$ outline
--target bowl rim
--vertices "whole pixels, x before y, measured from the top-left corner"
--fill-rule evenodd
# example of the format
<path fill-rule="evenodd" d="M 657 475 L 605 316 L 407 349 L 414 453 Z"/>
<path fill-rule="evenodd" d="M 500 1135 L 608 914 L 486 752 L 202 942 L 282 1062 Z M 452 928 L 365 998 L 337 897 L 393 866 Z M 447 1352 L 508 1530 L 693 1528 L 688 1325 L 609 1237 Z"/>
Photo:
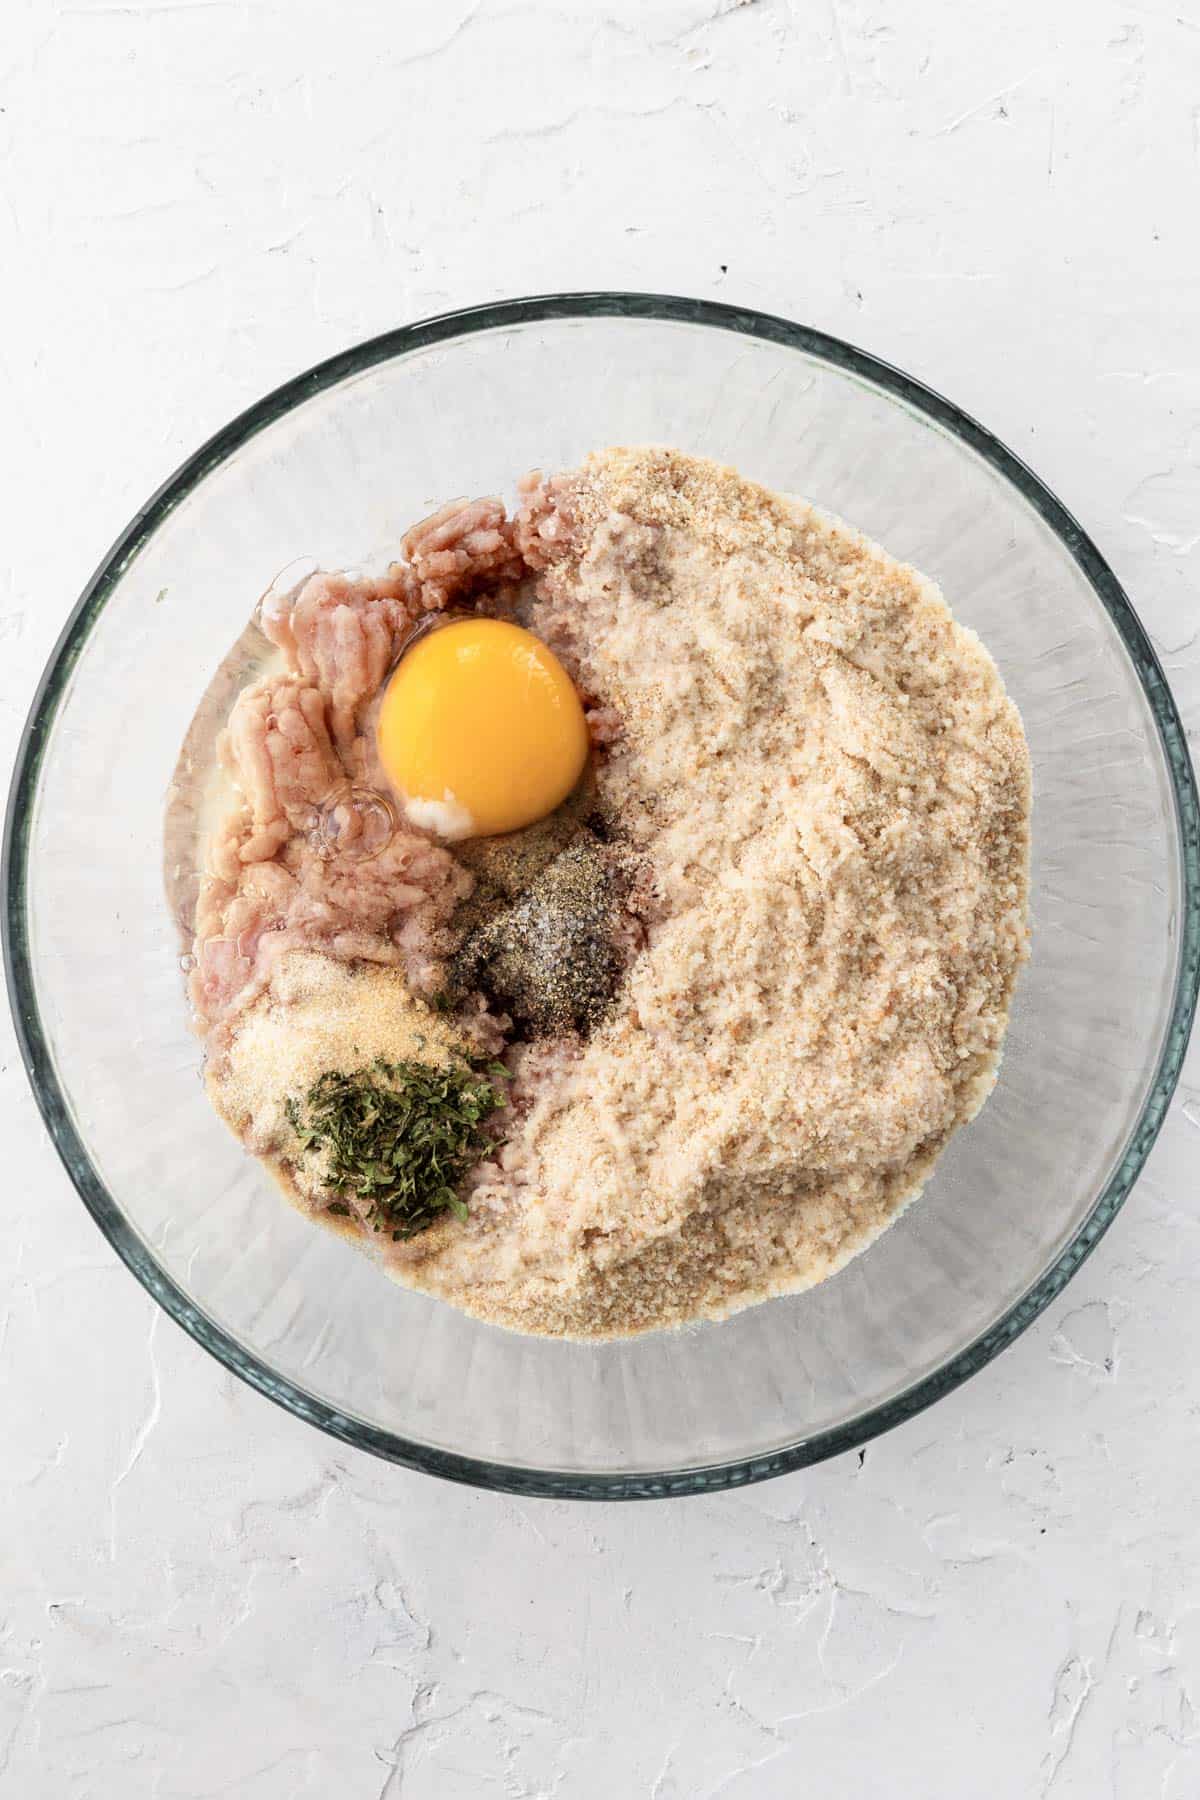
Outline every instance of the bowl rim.
<path fill-rule="evenodd" d="M 42 672 L 23 731 L 10 784 L 2 853 L 4 963 L 10 1004 L 26 1072 L 52 1142 L 79 1195 L 115 1251 L 172 1319 L 225 1367 L 285 1409 L 345 1443 L 407 1467 L 477 1487 L 525 1496 L 603 1500 L 651 1498 L 718 1491 L 785 1473 L 862 1445 L 928 1406 L 977 1372 L 1027 1328 L 1073 1276 L 1123 1205 L 1157 1137 L 1180 1073 L 1200 990 L 1200 801 L 1182 721 L 1155 651 L 1124 590 L 1096 545 L 1049 488 L 991 432 L 924 383 L 835 335 L 750 308 L 681 296 L 617 291 L 582 291 L 515 298 L 459 309 L 388 330 L 329 357 L 272 390 L 215 433 L 140 507 L 82 591 Z M 1018 492 L 1060 540 L 1095 592 L 1129 655 L 1151 713 L 1171 783 L 1180 873 L 1180 907 L 1172 1004 L 1150 1087 L 1118 1163 L 1067 1246 L 1004 1315 L 939 1367 L 844 1425 L 823 1429 L 763 1456 L 642 1473 L 540 1469 L 476 1458 L 408 1439 L 340 1411 L 273 1370 L 195 1306 L 130 1225 L 94 1167 L 71 1119 L 39 1010 L 29 939 L 26 902 L 32 810 L 49 735 L 79 653 L 125 571 L 170 514 L 207 475 L 262 429 L 345 378 L 421 348 L 500 328 L 577 318 L 615 318 L 700 326 L 786 346 L 867 382 L 965 443 Z"/>

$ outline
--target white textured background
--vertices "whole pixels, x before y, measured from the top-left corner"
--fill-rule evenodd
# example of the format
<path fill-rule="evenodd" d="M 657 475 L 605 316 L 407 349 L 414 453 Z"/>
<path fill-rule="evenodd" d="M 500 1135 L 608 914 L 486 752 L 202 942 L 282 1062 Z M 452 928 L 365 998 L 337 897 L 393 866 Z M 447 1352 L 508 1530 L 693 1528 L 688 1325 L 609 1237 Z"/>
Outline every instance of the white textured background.
<path fill-rule="evenodd" d="M 1193 1800 L 1200 1792 L 1200 1307 L 1200 1054 L 1135 1194 L 1097 1254 L 1041 1323 L 964 1390 L 858 1456 L 712 1501 L 590 1507 L 502 1500 L 415 1477 L 335 1446 L 238 1385 L 163 1318 L 106 1249 L 45 1142 L 6 1023 L 0 1057 L 5 1226 L 0 1236 L 0 1794 L 19 1800 L 628 1800 L 825 1800 Z M 474 0 L 2 0 L 0 46 L 0 729 L 10 752 L 37 673 L 81 583 L 139 502 L 201 439 L 268 387 L 353 340 L 425 313 L 498 295 L 593 285 L 668 289 L 759 304 L 847 336 L 922 376 L 975 413 L 1032 462 L 1100 540 L 1150 628 L 1191 726 L 1200 721 L 1200 0 Z"/>

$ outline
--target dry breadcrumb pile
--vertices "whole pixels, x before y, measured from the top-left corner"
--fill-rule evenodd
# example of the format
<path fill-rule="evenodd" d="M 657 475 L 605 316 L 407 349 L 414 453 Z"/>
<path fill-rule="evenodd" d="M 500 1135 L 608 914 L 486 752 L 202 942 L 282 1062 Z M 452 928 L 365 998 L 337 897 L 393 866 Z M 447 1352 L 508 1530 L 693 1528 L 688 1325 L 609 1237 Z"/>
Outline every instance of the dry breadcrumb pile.
<path fill-rule="evenodd" d="M 517 533 L 527 562 L 542 569 L 527 619 L 619 726 L 597 777 L 600 802 L 654 875 L 653 925 L 606 1021 L 574 1054 L 540 1058 L 534 1076 L 515 1085 L 518 1112 L 500 1160 L 480 1172 L 467 1225 L 441 1228 L 396 1249 L 395 1273 L 479 1315 L 519 1330 L 582 1336 L 616 1335 L 712 1316 L 821 1280 L 876 1235 L 919 1189 L 950 1134 L 976 1112 L 994 1080 L 1015 975 L 1026 954 L 1030 772 L 1021 721 L 986 650 L 949 612 L 936 587 L 849 528 L 744 480 L 731 470 L 668 449 L 612 450 L 528 493 Z"/>

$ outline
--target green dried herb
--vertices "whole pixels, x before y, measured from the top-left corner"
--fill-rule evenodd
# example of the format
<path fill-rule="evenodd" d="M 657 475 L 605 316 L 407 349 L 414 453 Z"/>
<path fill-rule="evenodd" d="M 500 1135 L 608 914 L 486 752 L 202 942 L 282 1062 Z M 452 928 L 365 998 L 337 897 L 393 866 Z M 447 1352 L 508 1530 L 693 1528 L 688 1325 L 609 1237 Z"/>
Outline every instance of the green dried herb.
<path fill-rule="evenodd" d="M 302 1100 L 288 1099 L 286 1112 L 302 1153 L 315 1152 L 324 1158 L 325 1183 L 337 1195 L 355 1199 L 373 1230 L 390 1229 L 393 1239 L 408 1239 L 429 1227 L 447 1209 L 463 1220 L 469 1211 L 456 1190 L 470 1168 L 495 1146 L 483 1123 L 505 1103 L 493 1080 L 507 1078 L 502 1064 L 489 1062 L 484 1073 L 473 1063 L 440 1068 L 412 1060 L 394 1064 L 378 1059 L 369 1070 L 323 1073 Z"/>

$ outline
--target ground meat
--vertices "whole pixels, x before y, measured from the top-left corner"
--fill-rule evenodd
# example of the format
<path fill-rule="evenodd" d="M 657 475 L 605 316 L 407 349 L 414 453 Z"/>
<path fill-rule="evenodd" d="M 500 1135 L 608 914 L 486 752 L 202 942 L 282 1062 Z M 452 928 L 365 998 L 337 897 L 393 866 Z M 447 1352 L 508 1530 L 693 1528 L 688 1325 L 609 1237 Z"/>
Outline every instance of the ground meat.
<path fill-rule="evenodd" d="M 273 857 L 295 830 L 303 828 L 313 807 L 321 805 L 346 777 L 327 728 L 327 703 L 320 690 L 291 675 L 276 679 L 266 678 L 243 691 L 234 706 L 223 751 L 226 762 L 241 790 L 250 812 L 250 832 L 238 845 L 238 856 L 245 864 Z"/>
<path fill-rule="evenodd" d="M 236 941 L 220 936 L 197 938 L 193 967 L 188 978 L 189 1000 L 198 1018 L 208 1027 L 223 1019 L 248 987 L 253 973 L 253 961 L 239 953 Z"/>
<path fill-rule="evenodd" d="M 292 667 L 322 695 L 328 706 L 331 736 L 344 755 L 355 740 L 359 710 L 377 691 L 407 632 L 432 602 L 411 570 L 397 563 L 384 581 L 356 581 L 343 574 L 319 573 L 309 578 L 289 606 L 267 605 L 262 611 L 264 633 L 284 650 Z"/>
<path fill-rule="evenodd" d="M 541 571 L 569 555 L 577 541 L 577 520 L 574 502 L 580 491 L 577 471 L 545 478 L 536 469 L 520 479 L 518 486 L 520 499 L 513 525 L 514 541 L 527 566 L 533 571 Z"/>
<path fill-rule="evenodd" d="M 484 498 L 472 501 L 455 500 L 412 528 L 401 541 L 403 550 L 428 599 L 441 607 L 474 595 L 482 586 L 517 581 L 526 571 L 502 502 L 497 498 Z"/>

